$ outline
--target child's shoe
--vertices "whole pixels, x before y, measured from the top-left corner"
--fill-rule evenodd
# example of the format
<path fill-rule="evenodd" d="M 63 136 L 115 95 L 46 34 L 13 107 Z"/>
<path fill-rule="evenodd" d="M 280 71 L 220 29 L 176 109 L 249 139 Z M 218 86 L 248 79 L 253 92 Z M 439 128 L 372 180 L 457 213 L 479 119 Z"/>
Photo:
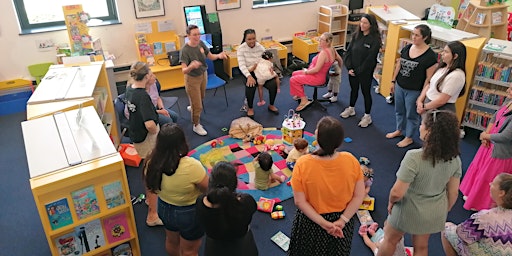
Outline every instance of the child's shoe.
<path fill-rule="evenodd" d="M 263 100 L 259 101 L 257 104 L 258 106 L 262 106 L 266 104 L 267 103 Z"/>
<path fill-rule="evenodd" d="M 332 97 L 333 96 L 334 96 L 332 92 L 328 92 L 323 95 L 321 96 L 325 99 L 328 99 Z"/>
<path fill-rule="evenodd" d="M 368 226 L 366 225 L 361 225 L 359 229 L 359 234 L 362 236 L 367 235 L 368 230 Z"/>

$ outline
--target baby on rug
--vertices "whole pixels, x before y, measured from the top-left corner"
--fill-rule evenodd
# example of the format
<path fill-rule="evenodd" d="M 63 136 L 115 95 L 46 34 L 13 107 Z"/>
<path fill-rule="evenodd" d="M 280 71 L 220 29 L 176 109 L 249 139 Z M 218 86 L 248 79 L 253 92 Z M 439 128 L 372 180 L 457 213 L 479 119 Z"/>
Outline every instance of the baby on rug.
<path fill-rule="evenodd" d="M 260 190 L 266 190 L 271 187 L 273 187 L 285 181 L 286 177 L 277 175 L 278 174 L 273 173 L 272 168 L 273 163 L 272 156 L 267 152 L 262 152 L 255 158 L 253 163 L 255 170 L 255 187 Z"/>

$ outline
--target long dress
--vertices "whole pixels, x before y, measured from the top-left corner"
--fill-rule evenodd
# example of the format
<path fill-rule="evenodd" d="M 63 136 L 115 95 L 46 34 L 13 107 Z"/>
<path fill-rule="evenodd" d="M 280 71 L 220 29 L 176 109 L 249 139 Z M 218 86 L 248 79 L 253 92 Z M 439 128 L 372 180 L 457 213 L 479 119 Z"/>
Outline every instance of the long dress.
<path fill-rule="evenodd" d="M 468 210 L 475 210 L 490 209 L 492 206 L 492 201 L 490 195 L 489 185 L 498 174 L 503 172 L 512 173 L 512 158 L 502 159 L 493 158 L 492 154 L 494 147 L 494 143 L 489 143 L 488 147 L 481 145 L 469 167 L 460 185 L 460 191 L 467 197 L 463 207 Z M 489 133 L 492 134 L 498 132 L 507 117 L 504 115 L 509 111 L 506 105 L 497 111 L 495 121 Z"/>

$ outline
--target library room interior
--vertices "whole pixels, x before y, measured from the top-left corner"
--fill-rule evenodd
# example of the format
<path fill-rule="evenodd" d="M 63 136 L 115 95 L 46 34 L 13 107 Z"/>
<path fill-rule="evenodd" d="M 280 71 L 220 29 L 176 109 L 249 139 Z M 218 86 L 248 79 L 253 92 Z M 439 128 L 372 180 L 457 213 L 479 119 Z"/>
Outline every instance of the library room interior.
<path fill-rule="evenodd" d="M 130 0 L 62 1 L 14 0 L 0 2 L 0 51 L 5 60 L 0 69 L 0 165 L 0 190 L 5 209 L 0 212 L 0 250 L 2 255 L 97 255 L 101 256 L 182 255 L 307 255 L 512 255 L 512 41 L 512 9 L 508 0 L 250 0 Z"/>

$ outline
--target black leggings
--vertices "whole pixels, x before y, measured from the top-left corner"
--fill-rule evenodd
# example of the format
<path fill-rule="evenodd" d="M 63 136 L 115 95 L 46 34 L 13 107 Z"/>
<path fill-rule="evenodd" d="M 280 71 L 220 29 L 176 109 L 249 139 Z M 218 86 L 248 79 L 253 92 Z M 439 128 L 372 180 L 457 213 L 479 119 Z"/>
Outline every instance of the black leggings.
<path fill-rule="evenodd" d="M 349 76 L 349 81 L 351 89 L 350 98 L 350 107 L 354 107 L 358 98 L 359 88 L 360 87 L 364 98 L 365 112 L 366 114 L 370 114 L 371 109 L 372 105 L 371 86 L 373 77 L 371 73 L 362 73 L 364 74 L 353 76 Z"/>
<path fill-rule="evenodd" d="M 252 87 L 247 86 L 247 78 L 245 78 L 244 81 L 245 91 L 245 95 L 247 100 L 248 108 L 251 109 L 253 108 L 253 103 L 256 91 L 257 91 L 258 85 L 257 83 Z M 265 82 L 264 86 L 269 92 L 270 105 L 274 105 L 275 100 L 277 93 L 277 84 L 275 78 L 273 78 Z M 255 72 L 251 72 L 252 77 L 256 77 L 254 73 Z"/>

